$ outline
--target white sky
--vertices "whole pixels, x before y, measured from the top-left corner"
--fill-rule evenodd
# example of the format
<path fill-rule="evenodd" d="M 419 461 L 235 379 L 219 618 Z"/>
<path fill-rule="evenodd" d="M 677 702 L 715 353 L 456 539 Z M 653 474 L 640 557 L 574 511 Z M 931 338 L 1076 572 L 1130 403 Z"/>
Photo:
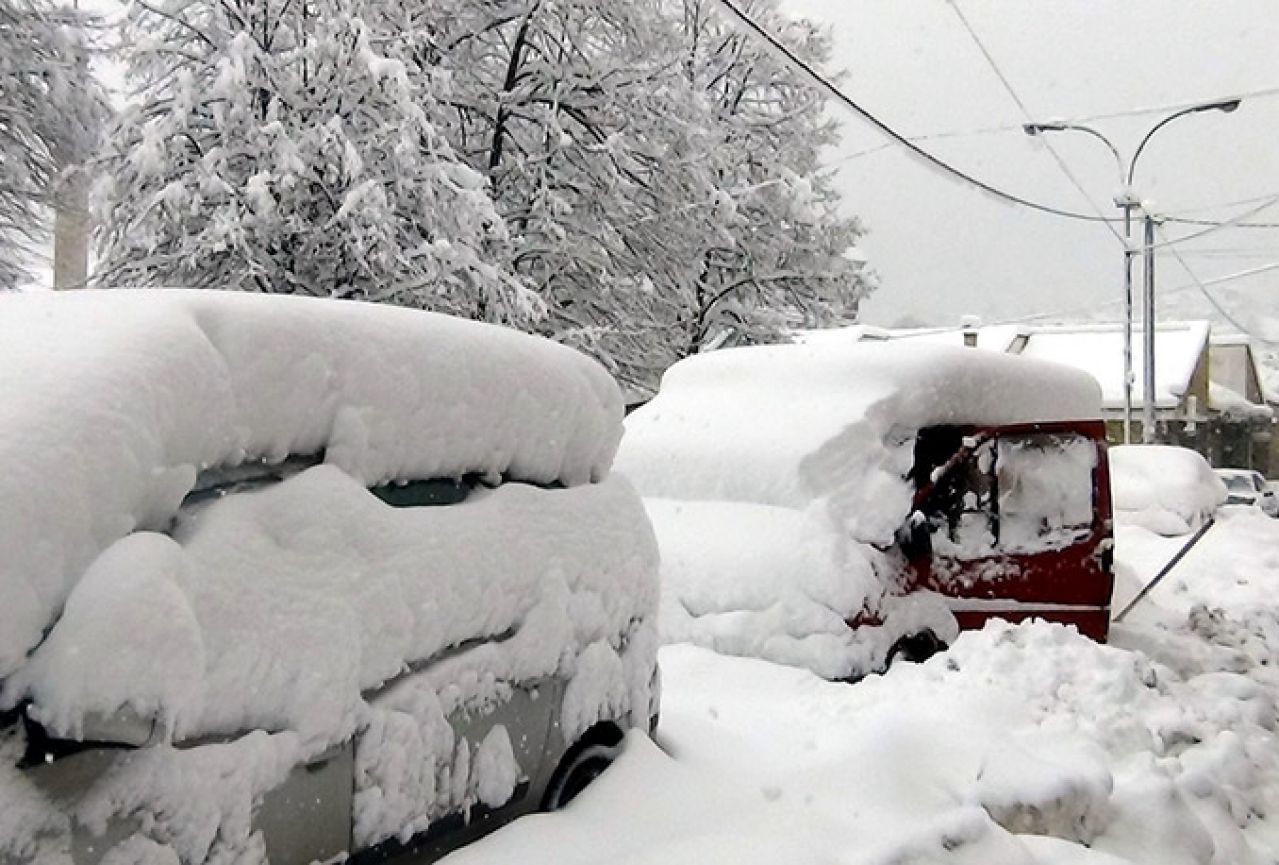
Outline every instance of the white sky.
<path fill-rule="evenodd" d="M 865 321 L 892 326 L 908 316 L 932 323 L 956 323 L 963 313 L 978 313 L 987 322 L 1044 312 L 1093 307 L 1122 297 L 1122 246 L 1104 226 L 1071 221 L 996 202 L 926 166 L 897 146 L 847 159 L 887 139 L 842 108 L 846 128 L 838 181 L 851 210 L 863 218 L 871 232 L 863 245 L 883 284 L 864 309 Z M 1176 106 L 1279 87 L 1279 7 L 1271 0 L 1217 0 L 1211 4 L 1182 0 L 958 0 L 959 6 L 1035 119 L 1077 118 L 1156 106 Z M 1044 142 L 1026 137 L 1019 127 L 1027 118 L 997 78 L 948 0 L 783 0 L 783 9 L 832 25 L 836 67 L 846 70 L 842 88 L 864 107 L 908 137 L 1003 127 L 998 131 L 921 141 L 922 146 L 965 171 L 1019 195 L 1062 208 L 1119 215 L 1110 200 L 1120 187 L 1114 159 L 1100 142 L 1080 133 L 1054 133 Z M 1272 130 L 1279 128 L 1278 94 L 1249 98 L 1233 115 L 1214 112 L 1179 119 L 1158 133 L 1139 161 L 1134 189 L 1164 212 L 1220 219 L 1238 213 L 1247 206 L 1200 208 L 1279 192 L 1279 149 L 1272 145 Z M 1189 263 L 1201 280 L 1279 261 L 1279 230 L 1224 231 L 1187 245 Z M 1279 313 L 1278 271 L 1231 284 L 1222 296 L 1236 315 L 1264 331 L 1268 309 Z M 1170 111 L 1090 122 L 1129 157 L 1148 128 Z M 1163 255 L 1155 268 L 1161 293 L 1191 281 L 1175 259 Z M 1168 314 L 1206 315 L 1202 298 L 1182 291 L 1160 309 Z M 1091 206 L 1066 178 L 1045 145 L 1050 142 L 1089 192 Z M 1279 204 L 1253 219 L 1279 222 Z M 1222 248 L 1247 249 L 1247 254 L 1219 255 Z"/>

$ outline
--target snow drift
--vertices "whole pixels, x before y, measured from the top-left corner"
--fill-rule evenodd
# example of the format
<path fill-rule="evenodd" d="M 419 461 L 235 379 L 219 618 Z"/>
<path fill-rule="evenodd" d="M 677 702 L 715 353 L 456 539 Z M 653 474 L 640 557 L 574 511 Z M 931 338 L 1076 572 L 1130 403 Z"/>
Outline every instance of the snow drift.
<path fill-rule="evenodd" d="M 1115 516 L 1120 523 L 1141 526 L 1162 535 L 1178 535 L 1192 532 L 1226 500 L 1226 489 L 1203 457 L 1194 451 L 1174 445 L 1117 445 L 1109 449 Z"/>

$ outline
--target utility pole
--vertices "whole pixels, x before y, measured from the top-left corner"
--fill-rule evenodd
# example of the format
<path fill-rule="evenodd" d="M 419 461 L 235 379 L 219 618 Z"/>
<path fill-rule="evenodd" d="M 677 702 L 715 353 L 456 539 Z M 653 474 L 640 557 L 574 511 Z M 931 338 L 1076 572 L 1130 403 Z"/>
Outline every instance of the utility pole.
<path fill-rule="evenodd" d="M 1132 210 L 1140 203 L 1129 188 L 1125 188 L 1121 194 L 1115 198 L 1115 203 L 1123 210 L 1124 226 L 1124 326 L 1123 365 L 1123 443 L 1129 445 L 1132 441 L 1131 423 L 1132 417 L 1132 401 L 1134 377 L 1133 366 L 1132 322 L 1133 318 L 1133 283 L 1132 276 L 1134 252 L 1132 245 Z M 1121 162 L 1121 179 L 1124 175 Z"/>
<path fill-rule="evenodd" d="M 1144 219 L 1144 291 L 1143 296 L 1144 358 L 1142 434 L 1142 444 L 1154 444 L 1155 438 L 1157 393 L 1155 383 L 1155 356 L 1156 328 L 1154 282 L 1154 250 L 1155 218 L 1147 212 Z"/>

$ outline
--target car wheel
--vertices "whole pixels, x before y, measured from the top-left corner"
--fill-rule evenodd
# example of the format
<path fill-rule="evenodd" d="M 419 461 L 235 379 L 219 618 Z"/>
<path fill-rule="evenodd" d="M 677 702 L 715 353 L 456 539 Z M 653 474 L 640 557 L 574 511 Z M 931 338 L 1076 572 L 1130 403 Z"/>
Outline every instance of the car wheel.
<path fill-rule="evenodd" d="M 602 774 L 615 761 L 620 745 L 592 744 L 570 754 L 557 770 L 546 793 L 543 804 L 543 811 L 556 811 L 565 807 L 592 782 Z"/>
<path fill-rule="evenodd" d="M 890 667 L 899 660 L 914 663 L 920 663 L 945 650 L 948 646 L 929 629 L 921 632 L 902 637 L 891 647 L 887 656 L 886 667 Z"/>

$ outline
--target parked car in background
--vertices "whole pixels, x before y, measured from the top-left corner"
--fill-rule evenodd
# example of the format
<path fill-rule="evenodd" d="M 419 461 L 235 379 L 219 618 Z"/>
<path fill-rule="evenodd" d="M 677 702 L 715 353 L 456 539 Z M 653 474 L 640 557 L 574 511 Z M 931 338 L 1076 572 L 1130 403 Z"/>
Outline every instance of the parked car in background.
<path fill-rule="evenodd" d="M 951 642 L 961 627 L 978 628 L 989 618 L 1040 618 L 1071 623 L 1098 640 L 1106 638 L 1112 586 L 1110 492 L 1098 385 L 1089 376 L 1064 367 L 975 349 L 884 342 L 880 344 L 758 346 L 717 351 L 683 360 L 666 372 L 657 397 L 631 414 L 616 465 L 643 494 L 662 552 L 662 634 L 667 641 L 691 641 L 725 652 L 805 666 L 831 679 L 854 678 L 882 668 L 895 657 L 922 658 Z"/>
<path fill-rule="evenodd" d="M 1279 517 L 1279 498 L 1261 473 L 1254 470 L 1219 468 L 1214 471 L 1225 485 L 1227 492 L 1226 505 L 1244 505 L 1258 507 L 1270 517 Z"/>
<path fill-rule="evenodd" d="M 1139 526 L 1160 535 L 1175 536 L 1195 532 L 1227 499 L 1226 489 L 1202 455 L 1191 449 L 1171 445 L 1137 444 L 1111 447 L 1109 451 L 1110 470 L 1114 493 L 1115 518 L 1120 523 Z"/>
<path fill-rule="evenodd" d="M 650 730 L 657 716 L 656 549 L 641 503 L 628 484 L 608 472 L 623 427 L 621 394 L 601 367 L 570 349 L 504 329 L 415 311 L 343 301 L 213 292 L 107 291 L 0 295 L 0 709 L 0 863 L 205 862 L 425 862 L 526 812 L 563 806 L 610 763 L 629 729 Z"/>

